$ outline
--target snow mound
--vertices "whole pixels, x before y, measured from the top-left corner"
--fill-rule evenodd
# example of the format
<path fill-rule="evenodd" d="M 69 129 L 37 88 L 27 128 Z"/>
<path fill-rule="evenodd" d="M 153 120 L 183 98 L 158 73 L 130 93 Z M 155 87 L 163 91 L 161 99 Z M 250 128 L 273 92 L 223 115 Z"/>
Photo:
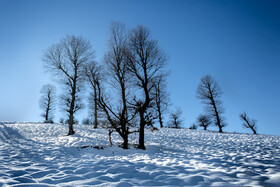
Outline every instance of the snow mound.
<path fill-rule="evenodd" d="M 76 132 L 75 136 L 67 136 L 67 126 L 60 124 L 7 123 L 3 122 L 0 126 L 0 186 L 55 186 L 172 186 L 278 186 L 280 182 L 280 137 L 276 136 L 229 133 L 219 134 L 221 133 L 198 130 L 176 129 L 162 129 L 155 131 L 146 130 L 145 138 L 147 150 L 139 150 L 131 146 L 127 151 L 117 147 L 122 141 L 116 133 L 112 133 L 113 146 L 109 146 L 107 129 L 93 129 L 92 126 L 81 125 L 73 126 Z M 137 144 L 138 135 L 132 134 L 130 138 L 130 143 Z M 95 145 L 102 149 L 94 149 Z"/>

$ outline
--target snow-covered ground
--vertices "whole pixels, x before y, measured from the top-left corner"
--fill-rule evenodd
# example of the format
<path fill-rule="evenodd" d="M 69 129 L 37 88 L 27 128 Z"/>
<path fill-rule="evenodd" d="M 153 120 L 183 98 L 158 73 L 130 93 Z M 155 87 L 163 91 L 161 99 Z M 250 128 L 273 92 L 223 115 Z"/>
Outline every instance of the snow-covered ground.
<path fill-rule="evenodd" d="M 155 131 L 146 130 L 145 138 L 147 150 L 138 150 L 132 147 L 128 150 L 123 150 L 117 146 L 121 141 L 117 134 L 113 133 L 112 140 L 115 145 L 110 148 L 108 140 L 108 131 L 104 129 L 94 129 L 90 126 L 80 125 L 74 126 L 76 132 L 75 136 L 67 136 L 67 126 L 60 124 L 33 124 L 15 123 L 13 124 L 0 124 L 0 186 L 85 186 L 194 186 L 280 186 L 280 137 L 276 136 L 229 133 L 206 132 L 202 130 L 172 129 L 162 129 Z M 133 134 L 130 138 L 131 143 L 137 143 L 138 136 Z M 101 146 L 105 149 L 96 149 L 91 147 L 81 148 L 83 146 Z"/>

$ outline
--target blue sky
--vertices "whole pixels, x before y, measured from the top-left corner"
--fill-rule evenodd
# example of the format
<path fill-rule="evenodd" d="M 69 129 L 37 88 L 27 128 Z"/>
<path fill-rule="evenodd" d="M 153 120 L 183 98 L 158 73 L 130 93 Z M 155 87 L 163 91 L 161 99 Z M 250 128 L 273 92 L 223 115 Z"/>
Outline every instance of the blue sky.
<path fill-rule="evenodd" d="M 229 125 L 223 130 L 251 133 L 248 129 L 242 129 L 239 114 L 246 110 L 248 115 L 258 120 L 258 126 L 259 133 L 280 135 L 280 45 L 280 1 L 260 1 L 256 0 L 248 1 L 230 0 L 210 1 L 187 0 L 135 1 L 54 1 L 50 0 L 34 1 L 26 1 L 0 0 L 0 84 L 1 88 L 0 107 L 0 120 L 19 121 L 38 121 L 42 120 L 38 103 L 40 96 L 40 90 L 43 84 L 52 83 L 51 75 L 44 72 L 42 58 L 44 50 L 67 34 L 82 35 L 90 40 L 96 52 L 96 60 L 101 61 L 105 52 L 110 21 L 119 21 L 125 23 L 129 29 L 141 23 L 150 28 L 153 38 L 158 40 L 160 45 L 169 57 L 169 67 L 172 73 L 169 77 L 168 84 L 172 103 L 171 110 L 180 106 L 183 110 L 185 127 L 189 127 L 194 122 L 199 114 L 204 112 L 204 107 L 196 97 L 195 92 L 201 77 L 206 74 L 212 75 L 219 83 L 224 93 L 222 99 L 224 103 L 226 121 Z M 56 122 L 62 116 L 61 112 L 57 109 Z M 88 114 L 86 109 L 81 112 L 80 116 Z"/>

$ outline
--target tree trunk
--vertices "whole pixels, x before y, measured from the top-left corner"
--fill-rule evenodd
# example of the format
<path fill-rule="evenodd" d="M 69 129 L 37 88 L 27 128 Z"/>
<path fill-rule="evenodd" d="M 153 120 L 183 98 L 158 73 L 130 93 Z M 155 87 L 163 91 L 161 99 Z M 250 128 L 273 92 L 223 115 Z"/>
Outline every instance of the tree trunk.
<path fill-rule="evenodd" d="M 72 91 L 71 96 L 71 100 L 69 114 L 69 130 L 68 135 L 72 135 L 76 133 L 75 132 L 73 129 L 74 119 L 74 111 L 75 103 L 76 89 L 77 73 L 77 66 L 75 69 L 75 74 L 74 78 L 75 77 L 73 81 Z"/>
<path fill-rule="evenodd" d="M 75 132 L 73 129 L 73 125 L 69 124 L 69 130 L 68 135 L 72 135 L 76 133 Z"/>
<path fill-rule="evenodd" d="M 69 130 L 68 135 L 73 135 L 75 133 L 73 129 L 74 119 L 74 103 L 73 98 L 74 96 L 75 98 L 75 94 L 73 97 L 73 93 L 72 96 L 72 100 L 69 112 L 69 118 L 68 122 L 69 126 Z"/>
<path fill-rule="evenodd" d="M 124 140 L 122 147 L 124 149 L 128 149 L 128 133 L 124 133 L 123 136 L 123 142 Z"/>
<path fill-rule="evenodd" d="M 97 89 L 95 86 L 94 91 L 94 128 L 97 128 L 98 126 L 98 121 L 97 106 Z"/>
<path fill-rule="evenodd" d="M 49 121 L 49 117 L 50 105 L 51 100 L 50 102 L 51 99 L 50 96 L 50 92 L 49 91 L 47 96 L 48 98 L 47 103 L 48 101 L 47 106 L 45 118 L 45 122 L 48 122 Z"/>
<path fill-rule="evenodd" d="M 73 112 L 70 111 L 69 122 L 68 121 L 69 125 L 69 130 L 68 135 L 72 135 L 75 134 L 74 130 L 73 129 L 73 125 L 74 121 L 73 116 Z"/>
<path fill-rule="evenodd" d="M 223 133 L 222 128 L 220 117 L 214 100 L 212 97 L 211 101 L 214 109 L 215 115 L 217 121 L 217 125 L 219 128 L 219 132 L 222 133 Z"/>
<path fill-rule="evenodd" d="M 113 131 L 111 130 L 109 130 L 109 135 L 108 133 L 109 137 L 109 144 L 112 145 L 111 133 L 112 135 Z"/>
<path fill-rule="evenodd" d="M 219 124 L 218 128 L 219 126 L 219 132 L 222 133 L 223 133 L 222 128 Z"/>
<path fill-rule="evenodd" d="M 204 126 L 204 130 L 207 130 L 207 128 L 208 127 Z"/>
<path fill-rule="evenodd" d="M 70 110 L 70 113 L 68 123 L 68 135 L 67 133 L 68 136 L 71 135 L 75 134 L 75 131 L 73 129 L 74 120 L 73 111 L 71 112 Z"/>
<path fill-rule="evenodd" d="M 142 112 L 140 112 L 140 121 L 139 136 L 139 142 L 138 149 L 142 149 L 144 150 L 146 149 L 144 143 L 144 130 L 145 124 L 144 113 Z"/>
<path fill-rule="evenodd" d="M 257 134 L 255 130 L 252 128 L 251 128 L 253 132 L 253 134 Z"/>
<path fill-rule="evenodd" d="M 159 118 L 160 128 L 163 128 L 163 123 L 161 113 L 160 109 L 159 112 Z"/>
<path fill-rule="evenodd" d="M 48 115 L 49 117 L 49 108 L 47 108 L 45 118 L 45 122 L 48 122 L 49 121 L 48 117 L 49 119 Z"/>

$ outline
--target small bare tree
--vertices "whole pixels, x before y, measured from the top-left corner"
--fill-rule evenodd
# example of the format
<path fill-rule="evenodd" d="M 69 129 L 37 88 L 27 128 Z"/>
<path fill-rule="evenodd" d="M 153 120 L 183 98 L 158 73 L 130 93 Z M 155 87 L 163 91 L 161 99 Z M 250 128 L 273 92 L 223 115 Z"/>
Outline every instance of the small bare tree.
<path fill-rule="evenodd" d="M 197 129 L 197 125 L 194 123 L 191 125 L 190 125 L 189 129 L 192 130 L 196 130 Z"/>
<path fill-rule="evenodd" d="M 164 53 L 160 48 L 156 40 L 151 39 L 151 35 L 149 30 L 145 27 L 140 25 L 130 31 L 128 45 L 127 60 L 128 64 L 128 68 L 134 79 L 135 85 L 141 93 L 137 94 L 134 100 L 134 105 L 138 113 L 139 119 L 139 142 L 138 149 L 146 149 L 144 143 L 144 130 L 150 119 L 147 112 L 151 106 L 152 96 L 153 83 L 155 79 L 163 74 L 164 69 L 166 66 L 167 59 Z"/>
<path fill-rule="evenodd" d="M 181 128 L 182 126 L 183 121 L 182 116 L 182 110 L 181 108 L 177 108 L 175 111 L 170 114 L 170 117 L 168 125 L 169 128 Z"/>
<path fill-rule="evenodd" d="M 213 119 L 215 123 L 219 128 L 219 132 L 223 132 L 222 128 L 226 125 L 225 124 L 221 115 L 224 113 L 224 109 L 222 105 L 222 101 L 220 100 L 222 93 L 221 89 L 218 84 L 218 83 L 213 77 L 209 75 L 206 75 L 201 78 L 201 81 L 197 89 L 197 97 L 202 100 L 202 103 L 206 104 L 208 108 L 210 115 Z"/>
<path fill-rule="evenodd" d="M 64 123 L 64 119 L 62 118 L 60 118 L 59 123 L 63 124 Z"/>
<path fill-rule="evenodd" d="M 210 124 L 211 125 L 212 122 L 211 121 L 210 116 L 201 114 L 201 115 L 198 116 L 197 121 L 199 125 L 200 126 L 204 128 L 204 130 L 207 130 L 207 128 Z"/>
<path fill-rule="evenodd" d="M 73 129 L 74 119 L 74 115 L 77 111 L 81 109 L 83 105 L 80 96 L 83 84 L 84 79 L 83 72 L 83 65 L 89 62 L 94 60 L 94 52 L 90 43 L 90 42 L 82 37 L 72 36 L 67 36 L 62 38 L 60 42 L 49 47 L 45 53 L 43 60 L 44 60 L 46 70 L 58 76 L 64 86 L 65 93 L 61 96 L 62 102 L 62 107 L 68 114 L 68 118 L 69 130 L 68 135 L 72 135 L 75 133 Z"/>
<path fill-rule="evenodd" d="M 42 117 L 44 117 L 44 122 L 47 123 L 52 123 L 53 121 L 53 113 L 55 109 L 56 95 L 56 90 L 55 86 L 50 84 L 46 84 L 45 86 L 44 84 L 40 92 L 42 95 L 40 99 L 39 105 L 40 103 L 40 108 L 43 110 Z"/>
<path fill-rule="evenodd" d="M 257 120 L 253 119 L 251 119 L 248 117 L 246 112 L 244 112 L 240 114 L 240 116 L 241 120 L 245 123 L 241 124 L 244 126 L 242 127 L 249 128 L 253 131 L 253 134 L 257 134 L 256 129 L 257 131 L 257 127 L 256 123 L 257 125 Z"/>
<path fill-rule="evenodd" d="M 92 62 L 88 63 L 83 66 L 83 70 L 85 78 L 89 84 L 91 89 L 91 91 L 89 99 L 89 107 L 92 112 L 93 112 L 94 120 L 94 128 L 97 128 L 99 123 L 98 119 L 99 117 L 100 110 L 98 103 L 98 94 L 99 96 L 98 89 L 98 85 L 96 84 L 99 84 L 102 78 L 101 73 L 101 67 L 97 65 L 93 60 Z"/>
<path fill-rule="evenodd" d="M 154 87 L 152 93 L 153 99 L 155 102 L 155 108 L 157 112 L 157 116 L 159 121 L 160 127 L 163 128 L 163 121 L 164 119 L 163 114 L 167 111 L 169 104 L 169 93 L 168 95 L 166 84 L 167 84 L 165 79 L 166 77 L 166 75 L 161 75 L 163 76 L 159 76 L 154 82 Z"/>

